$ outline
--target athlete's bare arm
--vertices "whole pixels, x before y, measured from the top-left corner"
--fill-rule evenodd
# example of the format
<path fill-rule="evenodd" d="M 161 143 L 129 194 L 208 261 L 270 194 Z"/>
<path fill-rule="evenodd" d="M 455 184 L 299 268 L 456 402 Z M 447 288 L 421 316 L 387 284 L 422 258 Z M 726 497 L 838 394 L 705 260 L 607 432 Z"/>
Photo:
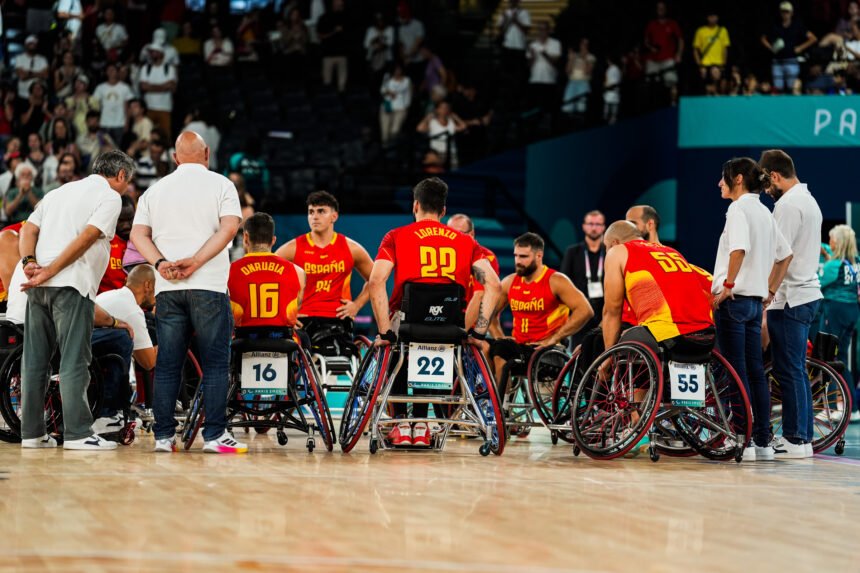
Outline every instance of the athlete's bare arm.
<path fill-rule="evenodd" d="M 500 295 L 495 307 L 494 315 L 490 327 L 490 332 L 496 340 L 504 338 L 510 338 L 505 335 L 500 322 L 500 316 L 505 307 L 508 303 L 508 296 L 515 274 L 510 274 L 503 279 L 500 284 Z"/>
<path fill-rule="evenodd" d="M 19 251 L 19 238 L 17 234 L 11 231 L 0 232 L 0 280 L 7 291 L 8 291 L 12 276 L 17 265 L 22 260 Z"/>
<path fill-rule="evenodd" d="M 628 254 L 627 248 L 623 245 L 618 245 L 610 250 L 607 255 L 605 261 L 604 292 L 604 304 L 602 324 L 605 349 L 617 344 L 620 336 L 622 312 L 625 295 L 625 287 L 623 270 L 627 262 Z"/>
<path fill-rule="evenodd" d="M 292 239 L 276 250 L 275 254 L 292 262 L 295 258 L 296 250 L 296 243 L 295 239 Z"/>
<path fill-rule="evenodd" d="M 481 259 L 472 264 L 472 272 L 476 282 L 484 287 L 484 294 L 479 304 L 478 311 L 478 316 L 473 328 L 479 334 L 485 334 L 488 330 L 498 302 L 501 297 L 501 284 L 498 276 L 487 259 Z"/>
<path fill-rule="evenodd" d="M 389 300 L 386 288 L 386 283 L 394 268 L 394 262 L 382 259 L 374 261 L 372 268 L 367 284 L 372 308 L 379 333 L 385 333 L 391 329 L 391 324 L 389 316 Z M 375 345 L 386 345 L 390 342 L 377 338 Z"/>
<path fill-rule="evenodd" d="M 297 309 L 300 309 L 302 304 L 303 296 L 306 285 L 306 274 L 302 268 L 294 264 L 297 275 L 300 287 L 297 297 Z"/>
<path fill-rule="evenodd" d="M 373 261 L 364 247 L 351 239 L 346 239 L 353 258 L 355 270 L 361 275 L 365 282 L 358 296 L 352 301 L 341 299 L 342 306 L 337 309 L 337 316 L 342 319 L 347 318 L 354 318 L 363 306 L 366 304 L 370 297 L 368 287 L 368 282 L 373 266 Z"/>
<path fill-rule="evenodd" d="M 556 272 L 550 278 L 550 288 L 552 292 L 559 301 L 570 309 L 570 313 L 565 324 L 550 336 L 538 343 L 538 347 L 552 346 L 559 344 L 561 340 L 580 331 L 583 327 L 594 315 L 594 311 L 584 294 L 579 289 L 575 287 L 570 279 L 562 273 Z"/>
<path fill-rule="evenodd" d="M 477 320 L 479 307 L 483 299 L 483 291 L 475 291 L 467 306 L 465 314 L 465 326 L 467 329 L 472 328 Z M 491 327 L 493 323 L 491 319 Z"/>

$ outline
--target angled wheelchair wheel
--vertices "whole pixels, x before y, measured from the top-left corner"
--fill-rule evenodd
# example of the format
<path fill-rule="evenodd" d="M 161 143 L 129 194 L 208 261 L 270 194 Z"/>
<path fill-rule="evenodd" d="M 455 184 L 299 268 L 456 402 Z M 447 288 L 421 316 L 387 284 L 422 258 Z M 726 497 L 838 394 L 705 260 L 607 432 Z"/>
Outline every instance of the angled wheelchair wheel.
<path fill-rule="evenodd" d="M 560 346 L 541 348 L 533 353 L 527 367 L 528 381 L 527 385 L 530 402 L 534 407 L 539 417 L 544 424 L 555 424 L 555 419 L 552 413 L 552 405 L 556 382 L 570 359 L 568 353 Z"/>
<path fill-rule="evenodd" d="M 353 449 L 361 437 L 363 431 L 372 415 L 383 381 L 387 375 L 392 349 L 391 345 L 371 349 L 364 357 L 360 365 L 345 403 L 338 436 L 338 440 L 343 452 L 347 453 Z"/>
<path fill-rule="evenodd" d="M 650 429 L 659 408 L 663 385 L 663 375 L 658 358 L 650 348 L 638 342 L 621 342 L 604 352 L 588 368 L 577 386 L 571 406 L 573 432 L 578 448 L 592 459 L 607 460 L 622 456 L 632 449 Z M 599 374 L 600 366 L 607 361 L 609 366 L 608 373 L 605 377 Z"/>
<path fill-rule="evenodd" d="M 205 418 L 203 408 L 203 385 L 201 379 L 191 400 L 187 413 L 181 436 L 181 440 L 185 450 L 189 450 L 193 444 L 203 424 Z"/>
<path fill-rule="evenodd" d="M 752 416 L 750 404 L 745 388 L 732 366 L 717 351 L 713 351 L 706 369 L 705 404 L 703 408 L 685 408 L 671 419 L 678 433 L 691 448 L 704 457 L 716 460 L 731 460 L 739 454 L 751 435 L 752 429 Z"/>
<path fill-rule="evenodd" d="M 500 456 L 503 452 L 506 442 L 505 418 L 492 376 L 489 367 L 483 354 L 477 347 L 470 345 L 464 345 L 462 351 L 463 373 L 468 389 L 472 394 L 478 406 L 478 412 L 487 428 L 487 432 L 484 436 L 486 441 L 481 450 L 482 455 L 486 455 L 490 452 Z"/>
<path fill-rule="evenodd" d="M 303 383 L 310 400 L 308 406 L 313 416 L 318 431 L 328 451 L 332 451 L 334 439 L 333 431 L 334 427 L 329 408 L 320 383 L 318 373 L 308 352 L 303 348 L 298 352 L 300 366 L 298 375 L 304 378 Z"/>
<path fill-rule="evenodd" d="M 553 387 L 549 410 L 539 407 L 537 411 L 546 424 L 561 425 L 565 424 L 570 425 L 571 418 L 570 403 L 578 383 L 588 365 L 582 364 L 580 360 L 581 348 L 577 347 L 564 365 L 553 383 Z M 575 443 L 572 431 L 556 431 L 555 436 L 568 443 Z"/>
<path fill-rule="evenodd" d="M 850 415 L 853 406 L 851 389 L 845 380 L 833 366 L 816 358 L 807 357 L 807 374 L 811 386 L 814 424 L 813 451 L 818 454 L 836 445 L 836 454 L 841 455 L 844 450 L 844 436 L 850 422 Z M 782 421 L 783 395 L 779 381 L 773 372 L 772 365 L 767 365 L 765 371 L 771 390 L 771 424 L 775 435 L 782 434 Z"/>

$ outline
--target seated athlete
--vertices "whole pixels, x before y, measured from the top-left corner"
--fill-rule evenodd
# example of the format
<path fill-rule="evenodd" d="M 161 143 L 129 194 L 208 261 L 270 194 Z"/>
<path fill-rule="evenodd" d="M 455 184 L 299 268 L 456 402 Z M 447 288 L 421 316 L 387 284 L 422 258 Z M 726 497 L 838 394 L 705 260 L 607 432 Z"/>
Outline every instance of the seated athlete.
<path fill-rule="evenodd" d="M 297 266 L 270 251 L 276 240 L 274 233 L 275 227 L 273 218 L 266 213 L 258 212 L 246 219 L 243 225 L 243 241 L 245 256 L 231 264 L 228 281 L 228 288 L 236 327 L 296 327 L 298 311 L 302 303 L 302 293 L 305 287 L 305 273 Z"/>
<path fill-rule="evenodd" d="M 610 225 L 604 237 L 607 253 L 605 272 L 605 302 L 603 314 L 603 336 L 605 349 L 622 340 L 633 340 L 645 343 L 656 351 L 659 343 L 668 348 L 700 350 L 714 345 L 715 332 L 709 296 L 703 287 L 707 273 L 688 263 L 680 253 L 673 248 L 646 242 L 634 224 L 627 221 L 618 221 Z M 626 330 L 621 336 L 622 309 L 625 299 L 629 304 L 637 326 Z M 600 368 L 604 376 L 608 373 L 609 363 Z"/>
<path fill-rule="evenodd" d="M 134 201 L 127 195 L 123 195 L 121 212 L 117 221 L 114 238 L 110 241 L 110 257 L 108 266 L 98 287 L 98 294 L 121 288 L 126 285 L 127 273 L 123 265 L 123 259 L 126 251 L 135 214 Z"/>
<path fill-rule="evenodd" d="M 302 327 L 311 337 L 324 326 L 336 324 L 351 338 L 353 329 L 352 321 L 369 298 L 366 283 L 354 301 L 351 292 L 351 276 L 354 268 L 367 281 L 374 263 L 367 252 L 358 242 L 334 231 L 334 226 L 339 216 L 339 204 L 334 196 L 324 191 L 317 191 L 309 195 L 306 201 L 310 232 L 293 239 L 278 249 L 276 254 L 292 262 L 305 272 L 307 282 L 299 318 Z"/>
<path fill-rule="evenodd" d="M 467 290 L 465 301 L 467 305 L 465 324 L 466 328 L 470 328 L 476 322 L 478 314 L 478 309 L 483 298 L 483 285 L 477 284 L 471 277 L 469 287 Z M 452 228 L 475 239 L 475 232 L 473 220 L 464 214 L 455 214 L 448 218 L 447 225 Z M 490 263 L 496 274 L 500 276 L 500 269 L 497 257 L 491 250 L 479 244 L 479 248 Z"/>
<path fill-rule="evenodd" d="M 441 220 L 445 213 L 448 186 L 436 177 L 422 180 L 414 188 L 413 214 L 417 222 L 388 232 L 382 240 L 368 283 L 373 311 L 379 332 L 375 345 L 386 345 L 396 342 L 404 286 L 406 282 L 437 284 L 458 283 L 464 290 L 468 288 L 471 275 L 485 289 L 475 325 L 469 332 L 468 343 L 481 346 L 486 335 L 492 313 L 499 295 L 499 279 L 474 239 L 442 224 Z M 391 444 L 397 446 L 407 445 L 430 446 L 431 433 L 426 423 L 417 422 L 414 427 L 404 422 L 395 426 L 386 437 Z M 393 391 L 405 395 L 407 369 L 403 368 L 394 383 Z M 414 417 L 427 418 L 428 404 L 414 403 L 413 408 Z M 407 405 L 395 402 L 392 406 L 396 417 L 406 417 Z M 394 271 L 394 286 L 390 300 L 386 290 L 386 281 Z M 415 390 L 416 394 L 431 392 Z M 399 317 L 392 323 L 392 315 Z"/>
<path fill-rule="evenodd" d="M 549 268 L 543 264 L 544 242 L 541 237 L 533 233 L 526 233 L 514 240 L 515 273 L 507 276 L 501 283 L 502 291 L 494 321 L 501 332 L 498 315 L 503 310 L 505 303 L 509 303 L 513 316 L 512 337 L 501 338 L 493 343 L 490 353 L 494 360 L 497 380 L 499 380 L 505 363 L 513 359 L 520 359 L 526 362 L 537 348 L 553 346 L 579 331 L 593 317 L 594 312 L 588 300 L 566 275 Z"/>

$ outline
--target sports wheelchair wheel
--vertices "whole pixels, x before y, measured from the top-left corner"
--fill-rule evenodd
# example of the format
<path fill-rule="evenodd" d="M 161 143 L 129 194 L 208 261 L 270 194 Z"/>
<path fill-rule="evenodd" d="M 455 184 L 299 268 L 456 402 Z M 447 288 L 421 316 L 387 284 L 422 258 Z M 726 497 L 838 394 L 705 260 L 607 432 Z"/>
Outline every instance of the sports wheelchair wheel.
<path fill-rule="evenodd" d="M 503 453 L 506 441 L 505 418 L 489 367 L 483 354 L 477 347 L 470 345 L 463 345 L 462 352 L 463 381 L 474 398 L 477 405 L 479 414 L 488 431 L 485 437 L 485 447 L 498 456 Z"/>
<path fill-rule="evenodd" d="M 571 358 L 561 346 L 540 348 L 532 354 L 527 367 L 527 374 L 528 380 L 527 387 L 530 401 L 544 425 L 559 423 L 553 412 L 553 400 L 556 388 L 556 382 L 561 379 L 561 375 Z"/>
<path fill-rule="evenodd" d="M 813 452 L 820 453 L 835 445 L 839 456 L 844 450 L 844 444 L 840 447 L 841 442 L 850 422 L 850 414 L 852 410 L 852 390 L 836 369 L 828 363 L 812 357 L 806 357 L 807 372 L 812 394 L 814 423 Z M 772 364 L 768 364 L 764 370 L 771 389 L 771 422 L 773 434 L 782 434 L 782 392 L 779 381 L 773 373 Z"/>
<path fill-rule="evenodd" d="M 716 351 L 712 351 L 706 370 L 705 397 L 705 404 L 703 408 L 685 408 L 671 419 L 678 433 L 691 448 L 704 457 L 715 460 L 729 460 L 735 458 L 742 450 L 752 433 L 752 417 L 750 403 L 744 386 L 737 374 L 725 358 Z"/>
<path fill-rule="evenodd" d="M 387 375 L 392 349 L 390 345 L 376 348 L 371 348 L 362 360 L 345 403 L 340 425 L 338 439 L 341 448 L 344 453 L 351 451 L 359 440 L 365 427 L 372 415 L 383 381 Z"/>
<path fill-rule="evenodd" d="M 637 342 L 621 342 L 604 352 L 588 368 L 577 386 L 571 406 L 573 434 L 579 449 L 593 459 L 608 460 L 622 456 L 632 449 L 651 427 L 660 405 L 663 385 L 663 373 L 657 357 L 649 347 Z M 609 373 L 605 381 L 599 374 L 599 368 L 606 361 L 610 361 Z"/>
<path fill-rule="evenodd" d="M 546 424 L 560 425 L 569 424 L 571 420 L 570 402 L 576 389 L 578 383 L 588 365 L 580 362 L 581 347 L 577 347 L 559 372 L 554 382 L 549 411 L 538 406 L 538 413 Z M 572 431 L 563 431 L 553 430 L 553 445 L 560 439 L 570 444 L 575 442 Z"/>
<path fill-rule="evenodd" d="M 189 450 L 204 422 L 203 405 L 203 382 L 202 369 L 193 353 L 189 350 L 187 353 L 186 364 L 195 369 L 199 376 L 199 380 L 187 410 L 186 417 L 181 434 L 181 439 L 185 450 Z"/>
<path fill-rule="evenodd" d="M 300 383 L 310 399 L 308 406 L 314 418 L 317 429 L 322 437 L 326 448 L 329 452 L 333 450 L 333 443 L 334 439 L 333 430 L 334 426 L 329 408 L 323 392 L 318 373 L 308 350 L 301 348 L 298 353 L 300 366 L 298 375 L 301 379 Z M 309 447 L 309 451 L 313 451 L 313 448 Z"/>
<path fill-rule="evenodd" d="M 0 412 L 10 432 L 19 439 L 21 434 L 21 365 L 23 353 L 23 344 L 10 353 L 0 369 L 0 379 L 2 386 L 0 390 Z M 46 390 L 45 404 L 46 433 L 58 436 L 62 434 L 63 427 L 61 398 L 59 385 L 58 362 L 52 359 L 49 371 L 49 379 Z M 89 367 L 90 383 L 87 389 L 87 398 L 91 414 L 96 417 L 101 408 L 102 396 L 102 381 L 101 370 L 94 358 Z"/>

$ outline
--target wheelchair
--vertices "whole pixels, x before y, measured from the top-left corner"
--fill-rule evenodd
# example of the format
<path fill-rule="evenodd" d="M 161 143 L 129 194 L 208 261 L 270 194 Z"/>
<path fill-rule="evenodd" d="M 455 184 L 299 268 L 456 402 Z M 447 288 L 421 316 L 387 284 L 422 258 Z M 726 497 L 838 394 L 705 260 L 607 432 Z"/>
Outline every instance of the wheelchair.
<path fill-rule="evenodd" d="M 649 458 L 656 463 L 668 446 L 679 438 L 694 452 L 709 459 L 742 461 L 743 450 L 752 432 L 752 415 L 747 393 L 731 365 L 715 350 L 705 347 L 697 351 L 671 350 L 660 344 L 656 353 L 649 345 L 636 341 L 622 341 L 604 352 L 586 369 L 569 402 L 573 435 L 575 440 L 574 456 L 582 452 L 593 459 L 607 460 L 626 455 L 647 433 Z M 608 360 L 611 365 L 605 380 L 599 373 L 600 366 Z M 677 455 L 689 455 L 687 448 L 680 446 Z"/>
<path fill-rule="evenodd" d="M 0 332 L 3 338 L 5 359 L 0 370 L 0 413 L 5 423 L 6 427 L 2 433 L 2 439 L 7 442 L 21 443 L 21 366 L 23 354 L 23 326 L 6 321 L 0 321 Z M 63 418 L 60 388 L 61 381 L 59 375 L 59 354 L 55 353 L 51 360 L 45 399 L 45 419 L 47 433 L 55 437 L 62 444 Z M 119 355 L 109 354 L 98 358 L 94 357 L 89 367 L 90 383 L 87 389 L 87 400 L 94 419 L 98 417 L 103 402 L 103 368 L 110 361 L 115 360 L 124 365 L 123 359 Z M 134 439 L 134 423 L 127 421 L 122 430 L 109 437 L 125 445 L 131 444 Z"/>
<path fill-rule="evenodd" d="M 318 373 L 306 345 L 293 339 L 293 330 L 285 327 L 241 327 L 236 329 L 232 350 L 227 408 L 227 428 L 253 428 L 259 432 L 276 429 L 278 443 L 284 447 L 288 442 L 286 429 L 294 429 L 307 434 L 305 446 L 310 454 L 316 447 L 315 435 L 319 434 L 327 451 L 333 450 L 333 423 Z M 185 425 L 181 433 L 181 438 L 186 451 L 192 446 L 204 421 L 203 403 L 204 398 L 202 380 L 193 396 Z"/>
<path fill-rule="evenodd" d="M 821 453 L 833 446 L 836 455 L 843 455 L 845 448 L 844 435 L 848 428 L 852 409 L 852 390 L 841 374 L 841 369 L 845 367 L 841 362 L 835 361 L 837 337 L 826 333 L 818 333 L 812 349 L 812 355 L 807 357 L 806 366 L 813 399 L 814 435 L 812 442 L 813 453 Z M 771 394 L 771 421 L 772 431 L 776 434 L 781 434 L 782 426 L 782 390 L 778 379 L 773 372 L 773 365 L 770 363 L 765 365 L 765 374 L 770 386 Z"/>
<path fill-rule="evenodd" d="M 442 450 L 453 426 L 475 429 L 483 441 L 478 452 L 483 456 L 503 454 L 506 440 L 504 416 L 490 369 L 483 354 L 478 348 L 465 343 L 467 335 L 463 328 L 464 306 L 464 290 L 460 285 L 405 283 L 397 343 L 373 348 L 362 360 L 346 402 L 339 431 L 339 442 L 343 451 L 348 452 L 354 448 L 369 423 L 369 451 L 374 455 L 378 450 L 393 448 L 385 439 L 388 428 L 402 422 L 427 422 L 433 432 L 430 445 L 433 450 Z M 388 408 L 395 403 L 420 403 L 439 405 L 445 416 L 421 417 L 395 418 Z M 393 390 L 399 375 L 414 392 L 396 395 Z M 426 394 L 427 389 L 439 393 Z"/>
<path fill-rule="evenodd" d="M 154 393 L 154 370 L 150 371 L 143 370 L 135 365 L 135 377 L 132 386 L 131 407 L 130 405 L 131 416 L 138 422 L 138 427 L 146 433 L 151 433 L 155 421 L 152 406 L 152 400 Z M 182 388 L 177 408 L 181 407 L 181 412 L 176 415 L 177 420 L 180 424 L 177 431 L 181 433 L 189 412 L 191 400 L 202 377 L 202 369 L 194 353 L 190 348 L 187 352 L 182 372 Z"/>
<path fill-rule="evenodd" d="M 545 426 L 550 429 L 554 445 L 557 441 L 559 429 L 555 428 L 555 420 L 551 413 L 552 397 L 556 380 L 570 358 L 563 345 L 536 349 L 526 361 L 519 357 L 506 362 L 501 373 L 501 378 L 498 383 L 498 392 L 505 415 L 506 428 L 511 436 L 515 435 L 523 439 L 529 435 L 531 428 Z"/>

